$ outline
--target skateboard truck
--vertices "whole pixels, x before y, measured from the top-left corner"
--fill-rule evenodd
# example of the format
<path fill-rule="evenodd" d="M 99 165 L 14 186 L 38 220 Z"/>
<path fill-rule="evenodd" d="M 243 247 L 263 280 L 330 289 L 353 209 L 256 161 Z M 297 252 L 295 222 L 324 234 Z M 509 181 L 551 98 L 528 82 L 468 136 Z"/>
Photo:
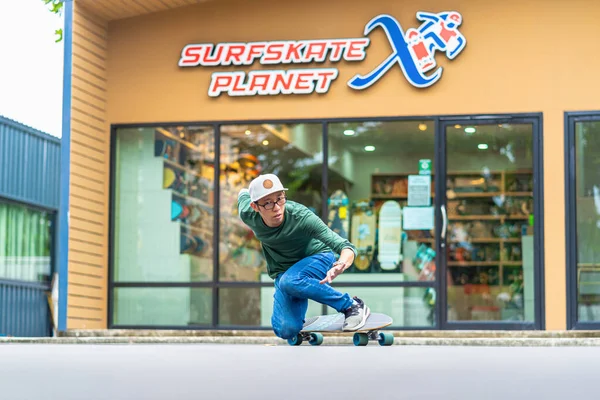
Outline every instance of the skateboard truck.
<path fill-rule="evenodd" d="M 389 346 L 393 344 L 394 340 L 393 334 L 388 332 L 381 332 L 377 329 L 374 330 L 355 332 L 353 336 L 353 344 L 356 346 L 366 346 L 371 341 L 377 341 L 382 346 Z M 316 332 L 300 332 L 294 338 L 288 339 L 288 344 L 294 346 L 299 346 L 305 341 L 314 346 L 322 345 L 324 339 L 323 334 Z"/>
<path fill-rule="evenodd" d="M 369 341 L 376 341 L 382 346 L 389 346 L 393 344 L 394 340 L 393 334 L 386 332 L 381 332 L 377 329 L 364 332 L 356 332 L 353 337 L 353 342 L 355 346 L 366 346 Z"/>

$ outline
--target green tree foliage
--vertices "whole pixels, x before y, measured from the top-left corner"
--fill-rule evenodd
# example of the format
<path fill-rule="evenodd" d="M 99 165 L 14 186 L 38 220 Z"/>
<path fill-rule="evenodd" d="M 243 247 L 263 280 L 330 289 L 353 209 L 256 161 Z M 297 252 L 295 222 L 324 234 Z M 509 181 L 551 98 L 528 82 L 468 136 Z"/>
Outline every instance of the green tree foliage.
<path fill-rule="evenodd" d="M 49 11 L 62 17 L 63 5 L 64 0 L 41 0 L 43 1 L 45 5 L 49 7 Z M 62 41 L 63 37 L 63 29 L 61 28 L 54 31 L 57 36 L 56 42 L 58 42 Z"/>

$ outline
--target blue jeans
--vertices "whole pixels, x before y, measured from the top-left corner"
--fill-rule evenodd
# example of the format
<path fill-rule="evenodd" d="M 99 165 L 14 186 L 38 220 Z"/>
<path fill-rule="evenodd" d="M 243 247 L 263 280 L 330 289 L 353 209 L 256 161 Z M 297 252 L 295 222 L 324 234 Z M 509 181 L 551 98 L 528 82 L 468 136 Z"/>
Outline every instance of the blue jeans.
<path fill-rule="evenodd" d="M 321 285 L 320 281 L 325 278 L 335 259 L 334 253 L 321 253 L 302 259 L 291 267 L 284 273 L 277 276 L 274 283 L 275 288 L 273 314 L 271 321 L 274 332 L 279 338 L 288 339 L 295 337 L 303 327 L 308 306 L 308 299 L 327 305 L 341 312 L 351 307 L 353 301 L 349 294 L 343 294 L 334 289 L 327 283 Z"/>

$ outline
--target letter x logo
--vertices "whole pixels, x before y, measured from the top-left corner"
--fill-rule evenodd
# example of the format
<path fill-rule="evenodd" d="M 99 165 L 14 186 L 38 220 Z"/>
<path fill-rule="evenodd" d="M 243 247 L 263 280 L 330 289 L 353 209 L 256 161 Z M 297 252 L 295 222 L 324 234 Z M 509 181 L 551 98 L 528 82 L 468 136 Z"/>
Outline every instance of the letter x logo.
<path fill-rule="evenodd" d="M 372 30 L 379 26 L 385 31 L 393 52 L 389 57 L 367 75 L 356 75 L 348 82 L 348 86 L 356 90 L 366 89 L 378 81 L 393 65 L 398 64 L 407 80 L 415 87 L 422 88 L 431 86 L 441 78 L 443 67 L 439 67 L 427 77 L 424 73 L 436 67 L 434 56 L 436 50 L 444 52 L 449 59 L 454 59 L 463 49 L 466 45 L 466 38 L 458 31 L 458 27 L 462 22 L 462 15 L 455 11 L 435 14 L 424 12 L 417 12 L 417 19 L 424 22 L 418 29 L 410 29 L 405 33 L 398 21 L 391 16 L 385 14 L 375 17 L 366 25 L 364 35 L 368 35 Z"/>

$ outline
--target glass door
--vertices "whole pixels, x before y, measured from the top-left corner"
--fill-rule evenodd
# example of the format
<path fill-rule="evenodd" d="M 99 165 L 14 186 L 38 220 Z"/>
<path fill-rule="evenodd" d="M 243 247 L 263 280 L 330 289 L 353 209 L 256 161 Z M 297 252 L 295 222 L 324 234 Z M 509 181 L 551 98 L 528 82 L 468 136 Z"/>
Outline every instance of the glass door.
<path fill-rule="evenodd" d="M 440 289 L 445 301 L 441 311 L 444 328 L 457 329 L 463 327 L 467 329 L 531 329 L 539 319 L 539 302 L 536 267 L 536 238 L 538 191 L 536 176 L 538 157 L 536 141 L 539 122 L 535 119 L 506 119 L 499 120 L 462 119 L 442 122 L 440 126 L 443 170 L 438 181 L 441 194 L 438 204 L 443 223 L 440 232 L 439 261 L 442 266 Z"/>

